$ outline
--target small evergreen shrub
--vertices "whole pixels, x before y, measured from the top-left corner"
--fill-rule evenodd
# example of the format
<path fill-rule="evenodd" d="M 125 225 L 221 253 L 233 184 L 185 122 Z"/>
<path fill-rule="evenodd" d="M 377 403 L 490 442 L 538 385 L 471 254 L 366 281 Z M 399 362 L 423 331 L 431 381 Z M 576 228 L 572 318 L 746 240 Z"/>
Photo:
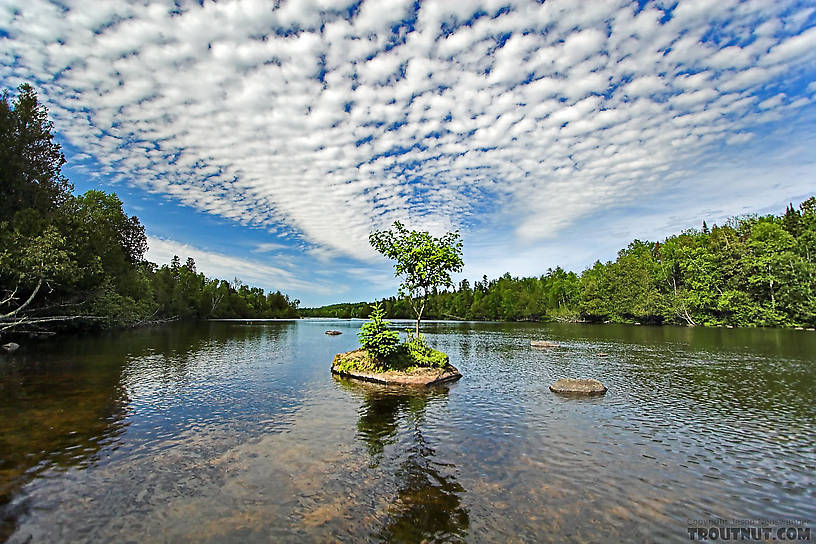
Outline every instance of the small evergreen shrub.
<path fill-rule="evenodd" d="M 389 322 L 383 319 L 385 313 L 381 304 L 376 304 L 370 316 L 369 321 L 365 322 L 362 326 L 358 336 L 362 346 L 366 350 L 375 358 L 380 361 L 384 361 L 397 352 L 400 347 L 399 333 L 388 328 Z"/>

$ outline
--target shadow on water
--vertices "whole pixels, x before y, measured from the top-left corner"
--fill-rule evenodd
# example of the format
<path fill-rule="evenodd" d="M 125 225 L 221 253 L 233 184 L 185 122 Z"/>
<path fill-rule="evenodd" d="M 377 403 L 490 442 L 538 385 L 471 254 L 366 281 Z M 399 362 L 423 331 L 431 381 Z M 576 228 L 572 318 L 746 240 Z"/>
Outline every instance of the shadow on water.
<path fill-rule="evenodd" d="M 337 378 L 343 387 L 362 397 L 356 436 L 367 448 L 370 460 L 369 468 L 392 469 L 397 487 L 396 495 L 384 512 L 384 524 L 369 537 L 373 540 L 388 542 L 443 542 L 464 540 L 470 523 L 469 512 L 462 506 L 462 498 L 466 491 L 455 479 L 456 465 L 437 461 L 435 450 L 423 431 L 428 405 L 447 402 L 448 389 L 410 390 L 358 383 Z M 387 446 L 399 442 L 397 454 L 398 461 L 392 464 L 385 458 Z"/>

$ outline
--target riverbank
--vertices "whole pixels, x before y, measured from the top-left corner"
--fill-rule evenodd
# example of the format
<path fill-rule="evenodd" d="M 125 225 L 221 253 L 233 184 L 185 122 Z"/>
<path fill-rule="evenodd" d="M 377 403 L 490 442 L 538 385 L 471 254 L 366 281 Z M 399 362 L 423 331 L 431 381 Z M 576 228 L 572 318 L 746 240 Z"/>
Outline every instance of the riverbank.
<path fill-rule="evenodd" d="M 623 319 L 617 320 L 598 320 L 579 318 L 566 318 L 562 317 L 542 319 L 522 319 L 510 320 L 488 319 L 459 319 L 449 318 L 443 319 L 431 317 L 423 319 L 423 323 L 442 323 L 446 322 L 457 323 L 536 323 L 540 324 L 559 323 L 585 325 L 619 325 L 653 327 L 709 328 L 714 329 L 720 328 L 735 329 L 770 329 L 808 331 L 812 332 L 816 331 L 816 327 L 795 325 L 783 326 L 742 325 L 722 324 L 703 324 L 693 325 L 686 323 L 670 323 L 644 322 Z M 337 317 L 329 315 L 322 316 L 311 315 L 303 316 L 297 319 L 313 320 L 362 321 L 368 317 Z M 408 317 L 401 317 L 385 316 L 395 323 L 415 323 L 415 319 Z"/>
<path fill-rule="evenodd" d="M 23 349 L 32 345 L 48 344 L 54 341 L 82 336 L 90 338 L 99 337 L 135 329 L 158 328 L 175 324 L 185 324 L 194 326 L 196 323 L 211 322 L 258 324 L 280 322 L 314 321 L 347 322 L 362 322 L 363 318 L 307 317 L 299 318 L 226 318 L 204 319 L 186 319 L 176 318 L 157 320 L 135 324 L 123 324 L 102 328 L 89 329 L 85 328 L 69 329 L 58 331 L 6 331 L 0 335 L 0 345 L 10 342 L 18 343 Z M 620 326 L 650 329 L 656 328 L 707 329 L 759 330 L 778 331 L 816 332 L 816 327 L 759 327 L 755 326 L 737 327 L 726 325 L 692 327 L 687 325 L 666 324 L 660 325 L 629 322 L 604 322 L 580 320 L 574 321 L 557 320 L 543 321 L 509 321 L 430 319 L 422 321 L 425 327 L 447 323 L 470 324 L 489 324 L 494 323 L 509 324 L 554 324 L 595 326 Z M 396 324 L 414 324 L 414 319 L 391 319 Z M 0 350 L 0 355 L 7 352 Z"/>

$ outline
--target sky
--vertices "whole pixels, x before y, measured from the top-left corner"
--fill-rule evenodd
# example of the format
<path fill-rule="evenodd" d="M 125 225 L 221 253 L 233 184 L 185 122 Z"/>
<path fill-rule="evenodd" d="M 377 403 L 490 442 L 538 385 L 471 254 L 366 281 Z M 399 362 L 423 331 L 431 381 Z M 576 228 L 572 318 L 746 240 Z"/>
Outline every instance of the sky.
<path fill-rule="evenodd" d="M 80 192 L 93 188 L 116 192 L 147 228 L 150 261 L 166 264 L 174 254 L 193 257 L 203 273 L 287 293 L 305 306 L 372 299 L 397 293 L 392 264 L 369 247 L 368 234 L 400 220 L 409 227 L 439 234 L 458 228 L 464 241 L 465 270 L 458 278 L 539 275 L 555 265 L 579 272 L 596 260 L 610 260 L 634 238 L 656 240 L 707 221 L 710 225 L 735 215 L 779 213 L 816 192 L 816 2 L 776 0 L 545 1 L 257 0 L 177 2 L 3 0 L 0 6 L 0 86 L 11 90 L 24 81 L 34 85 L 47 108 L 68 161 L 64 171 Z"/>

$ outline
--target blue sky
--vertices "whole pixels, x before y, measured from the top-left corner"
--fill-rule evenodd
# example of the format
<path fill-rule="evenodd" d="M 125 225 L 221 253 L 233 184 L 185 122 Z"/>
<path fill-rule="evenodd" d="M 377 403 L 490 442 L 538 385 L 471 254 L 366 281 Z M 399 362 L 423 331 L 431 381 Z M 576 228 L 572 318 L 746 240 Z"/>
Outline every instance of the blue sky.
<path fill-rule="evenodd" d="M 368 248 L 367 233 L 396 221 L 438 233 L 458 227 L 465 241 L 465 277 L 540 274 L 557 265 L 579 271 L 597 259 L 608 260 L 633 238 L 653 239 L 738 214 L 779 212 L 816 191 L 816 2 L 695 0 L 643 2 L 319 0 L 170 2 L 5 0 L 0 7 L 0 81 L 5 89 L 30 81 L 49 108 L 68 159 L 66 172 L 79 191 L 95 188 L 116 192 L 147 227 L 150 260 L 166 263 L 175 254 L 194 257 L 202 272 L 288 293 L 308 305 L 368 299 L 396 293 L 391 264 Z"/>

